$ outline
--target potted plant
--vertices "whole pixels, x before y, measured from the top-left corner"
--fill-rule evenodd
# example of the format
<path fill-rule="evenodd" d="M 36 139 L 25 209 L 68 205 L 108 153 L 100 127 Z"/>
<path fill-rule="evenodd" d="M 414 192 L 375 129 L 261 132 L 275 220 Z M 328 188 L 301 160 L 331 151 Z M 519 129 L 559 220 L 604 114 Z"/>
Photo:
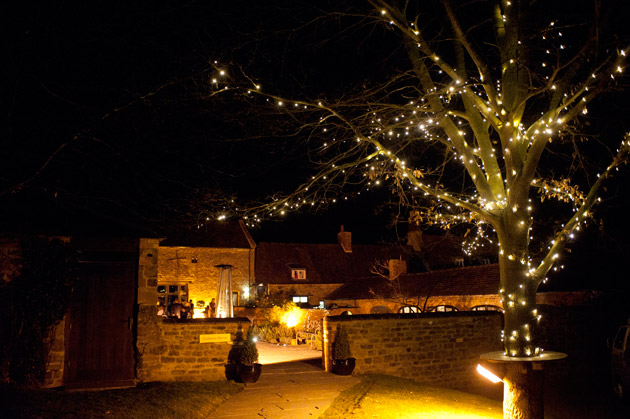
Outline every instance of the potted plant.
<path fill-rule="evenodd" d="M 261 372 L 261 364 L 257 363 L 259 354 L 258 355 L 258 350 L 253 339 L 253 329 L 250 327 L 248 331 L 247 336 L 241 347 L 238 355 L 237 374 L 240 381 L 244 383 L 254 383 L 259 379 Z"/>
<path fill-rule="evenodd" d="M 332 372 L 339 375 L 350 375 L 355 367 L 355 358 L 352 357 L 347 332 L 345 328 L 342 326 L 338 328 L 337 335 L 333 344 L 332 353 Z"/>

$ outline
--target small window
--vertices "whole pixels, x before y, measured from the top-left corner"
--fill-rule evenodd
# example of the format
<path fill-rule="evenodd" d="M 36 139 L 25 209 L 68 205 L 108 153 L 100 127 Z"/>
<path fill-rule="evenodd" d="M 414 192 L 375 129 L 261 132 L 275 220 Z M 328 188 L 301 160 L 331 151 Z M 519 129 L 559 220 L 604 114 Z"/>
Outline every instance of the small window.
<path fill-rule="evenodd" d="M 472 311 L 494 311 L 503 312 L 503 309 L 497 306 L 491 305 L 477 305 L 479 306 L 475 306 L 470 309 Z"/>
<path fill-rule="evenodd" d="M 157 302 L 160 309 L 161 308 L 163 316 L 173 315 L 169 312 L 170 307 L 176 299 L 180 303 L 184 301 L 188 301 L 188 286 L 185 284 L 165 284 L 157 286 L 158 296 Z"/>
<path fill-rule="evenodd" d="M 455 312 L 459 310 L 455 307 L 451 305 L 438 305 L 430 310 L 430 312 Z"/>
<path fill-rule="evenodd" d="M 403 306 L 405 307 L 401 307 L 398 311 L 398 313 L 408 314 L 411 313 L 421 313 L 422 311 L 419 307 L 415 306 Z"/>
<path fill-rule="evenodd" d="M 308 296 L 293 296 L 292 299 L 293 302 L 297 304 L 301 304 L 308 303 Z"/>
<path fill-rule="evenodd" d="M 306 279 L 306 270 L 304 269 L 292 269 L 291 271 L 291 275 L 292 279 L 297 280 L 302 280 Z"/>

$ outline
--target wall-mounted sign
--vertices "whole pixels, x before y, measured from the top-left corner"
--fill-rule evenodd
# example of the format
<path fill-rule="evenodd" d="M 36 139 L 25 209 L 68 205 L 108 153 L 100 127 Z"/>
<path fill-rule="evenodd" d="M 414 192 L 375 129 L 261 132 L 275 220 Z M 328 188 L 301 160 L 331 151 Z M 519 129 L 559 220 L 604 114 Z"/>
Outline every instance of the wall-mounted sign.
<path fill-rule="evenodd" d="M 200 334 L 199 337 L 199 343 L 231 343 L 231 334 L 227 333 L 228 334 Z"/>

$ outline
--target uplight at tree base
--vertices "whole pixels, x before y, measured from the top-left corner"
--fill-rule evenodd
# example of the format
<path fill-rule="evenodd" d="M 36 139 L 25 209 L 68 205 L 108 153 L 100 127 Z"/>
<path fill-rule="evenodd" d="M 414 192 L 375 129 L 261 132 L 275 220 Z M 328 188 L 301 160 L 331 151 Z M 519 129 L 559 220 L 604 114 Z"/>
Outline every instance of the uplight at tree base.
<path fill-rule="evenodd" d="M 485 368 L 480 364 L 478 364 L 476 369 L 480 374 L 493 383 L 496 383 L 504 381 L 503 380 Z"/>

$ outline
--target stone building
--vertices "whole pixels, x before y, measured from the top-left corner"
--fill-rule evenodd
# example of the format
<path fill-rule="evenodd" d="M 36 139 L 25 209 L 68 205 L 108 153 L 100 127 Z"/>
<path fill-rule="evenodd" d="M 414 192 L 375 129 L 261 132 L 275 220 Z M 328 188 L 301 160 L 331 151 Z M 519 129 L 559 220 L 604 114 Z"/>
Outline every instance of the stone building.
<path fill-rule="evenodd" d="M 255 296 L 280 294 L 288 297 L 303 307 L 315 307 L 348 306 L 348 300 L 368 299 L 374 300 L 377 296 L 370 292 L 373 284 L 386 284 L 390 282 L 385 278 L 396 278 L 410 270 L 422 272 L 433 269 L 441 270 L 456 266 L 464 266 L 465 258 L 460 246 L 455 237 L 448 235 L 435 235 L 423 234 L 419 229 L 409 232 L 407 245 L 372 245 L 356 244 L 352 242 L 352 233 L 345 231 L 342 226 L 337 238 L 339 243 L 329 244 L 280 243 L 258 243 L 256 253 L 256 279 Z M 345 290 L 341 298 L 337 297 L 339 290 Z"/>
<path fill-rule="evenodd" d="M 376 276 L 379 265 L 385 263 L 390 259 L 403 259 L 409 257 L 410 251 L 400 246 L 370 245 L 358 245 L 352 243 L 350 232 L 346 232 L 342 230 L 338 235 L 338 243 L 330 244 L 280 243 L 259 243 L 256 252 L 256 296 L 279 294 L 290 298 L 302 307 L 322 306 L 326 296 L 345 284 L 360 282 Z"/>
<path fill-rule="evenodd" d="M 451 268 L 419 273 L 406 273 L 404 263 L 393 261 L 398 262 L 396 267 L 390 265 L 390 277 L 371 278 L 364 281 L 344 284 L 325 297 L 325 306 L 335 308 L 334 313 L 347 312 L 354 314 L 438 312 L 461 311 L 502 311 L 503 303 L 497 292 L 499 288 L 499 265 L 495 263 Z M 570 292 L 538 292 L 536 304 L 556 307 L 569 306 L 589 306 L 600 297 L 600 293 L 593 291 L 572 291 Z"/>
<path fill-rule="evenodd" d="M 167 305 L 168 299 L 194 300 L 197 318 L 202 316 L 202 310 L 213 298 L 217 298 L 218 284 L 222 266 L 231 265 L 232 278 L 233 306 L 246 304 L 250 296 L 250 288 L 254 282 L 255 250 L 257 246 L 242 221 L 234 222 L 216 223 L 205 226 L 194 232 L 177 233 L 169 234 L 165 239 L 160 241 L 158 252 L 157 296 L 159 302 Z"/>

